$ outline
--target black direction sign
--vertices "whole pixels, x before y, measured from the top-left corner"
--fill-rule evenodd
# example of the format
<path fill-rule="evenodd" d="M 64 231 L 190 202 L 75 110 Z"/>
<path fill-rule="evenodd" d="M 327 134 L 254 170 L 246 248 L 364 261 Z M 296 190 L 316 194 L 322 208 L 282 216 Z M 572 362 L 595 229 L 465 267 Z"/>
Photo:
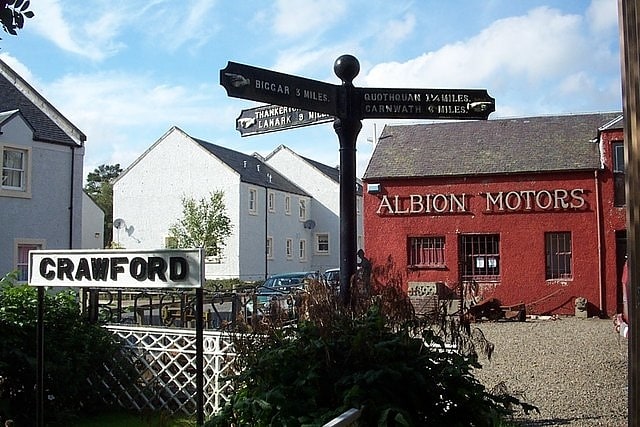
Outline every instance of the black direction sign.
<path fill-rule="evenodd" d="M 402 89 L 380 88 L 357 88 L 359 100 L 361 118 L 427 119 L 486 120 L 491 112 L 495 111 L 495 99 L 489 96 L 486 90 L 474 89 Z"/>
<path fill-rule="evenodd" d="M 236 120 L 236 128 L 240 133 L 242 137 L 249 136 L 293 128 L 306 126 L 331 121 L 335 118 L 327 114 L 304 110 L 297 108 L 274 105 L 268 105 L 250 109 L 242 110 L 240 115 Z"/>
<path fill-rule="evenodd" d="M 226 89 L 228 96 L 261 102 L 313 111 L 334 116 L 338 115 L 338 104 L 337 95 L 339 86 L 315 80 L 295 76 L 228 61 L 226 68 L 220 70 L 220 84 Z"/>

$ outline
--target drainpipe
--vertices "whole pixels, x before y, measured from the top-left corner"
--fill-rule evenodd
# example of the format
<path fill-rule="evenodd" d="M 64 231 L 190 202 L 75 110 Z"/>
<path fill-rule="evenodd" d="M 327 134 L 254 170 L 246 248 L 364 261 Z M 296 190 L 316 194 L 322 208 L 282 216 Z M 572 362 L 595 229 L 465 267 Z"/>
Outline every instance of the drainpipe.
<path fill-rule="evenodd" d="M 265 203 L 264 208 L 265 214 L 265 219 L 264 228 L 265 232 L 264 249 L 265 253 L 264 258 L 265 264 L 264 269 L 265 271 L 264 276 L 265 282 L 268 277 L 268 245 L 267 247 L 268 241 L 268 200 L 269 196 L 268 189 L 265 185 Z"/>
<path fill-rule="evenodd" d="M 71 145 L 71 170 L 70 189 L 71 187 L 70 195 L 69 218 L 69 249 L 73 249 L 73 233 L 74 223 L 73 219 L 74 213 L 74 187 L 75 165 L 75 147 Z"/>
<path fill-rule="evenodd" d="M 602 219 L 602 205 L 600 195 L 600 187 L 598 170 L 594 170 L 594 178 L 596 202 L 597 239 L 598 249 L 598 276 L 599 298 L 599 308 L 601 317 L 605 314 L 604 301 L 604 283 L 603 276 L 604 266 L 602 246 L 603 240 L 604 227 Z"/>

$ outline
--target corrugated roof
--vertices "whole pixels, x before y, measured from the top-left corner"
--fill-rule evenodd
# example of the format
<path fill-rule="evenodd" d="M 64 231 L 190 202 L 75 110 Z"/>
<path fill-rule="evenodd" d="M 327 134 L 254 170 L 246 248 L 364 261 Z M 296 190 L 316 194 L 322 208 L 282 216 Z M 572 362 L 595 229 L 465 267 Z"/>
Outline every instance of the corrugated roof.
<path fill-rule="evenodd" d="M 226 164 L 240 175 L 241 181 L 247 183 L 295 194 L 309 196 L 309 194 L 286 178 L 259 158 L 213 144 L 203 140 L 192 138 L 200 145 Z"/>
<path fill-rule="evenodd" d="M 598 169 L 600 165 L 598 146 L 594 141 L 598 136 L 599 128 L 622 114 L 620 112 L 531 117 L 465 122 L 448 122 L 428 124 L 385 126 L 376 146 L 364 175 L 364 180 L 392 178 L 542 172 Z"/>

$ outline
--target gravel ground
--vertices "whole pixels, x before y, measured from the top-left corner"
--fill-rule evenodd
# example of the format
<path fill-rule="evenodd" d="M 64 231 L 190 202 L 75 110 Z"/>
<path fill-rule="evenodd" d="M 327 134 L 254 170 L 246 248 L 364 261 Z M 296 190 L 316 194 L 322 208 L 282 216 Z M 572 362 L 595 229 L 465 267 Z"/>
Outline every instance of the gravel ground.
<path fill-rule="evenodd" d="M 612 320 L 603 319 L 585 319 L 567 317 L 555 319 L 528 319 L 524 322 L 485 322 L 472 325 L 481 329 L 487 339 L 495 344 L 495 351 L 490 361 L 481 358 L 482 368 L 476 371 L 476 376 L 486 387 L 491 388 L 502 381 L 506 384 L 510 393 L 521 393 L 526 401 L 538 407 L 541 413 L 519 418 L 523 426 L 591 426 L 624 427 L 628 426 L 627 415 L 627 341 L 614 333 Z"/>

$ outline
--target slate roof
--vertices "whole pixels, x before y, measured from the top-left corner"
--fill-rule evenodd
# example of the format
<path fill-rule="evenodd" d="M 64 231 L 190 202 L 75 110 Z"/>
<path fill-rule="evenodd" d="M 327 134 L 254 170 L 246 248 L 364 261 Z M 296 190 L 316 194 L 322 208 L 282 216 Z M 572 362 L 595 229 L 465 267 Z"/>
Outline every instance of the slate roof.
<path fill-rule="evenodd" d="M 339 167 L 332 167 L 308 158 L 301 156 L 307 162 L 324 174 L 337 183 L 341 182 L 340 181 L 340 172 Z M 358 178 L 356 178 L 356 195 L 363 195 L 363 188 L 362 184 Z"/>
<path fill-rule="evenodd" d="M 220 146 L 195 138 L 191 138 L 196 142 L 226 164 L 240 175 L 241 181 L 263 187 L 299 195 L 310 196 L 309 194 L 286 178 L 266 163 L 257 157 L 249 155 Z"/>
<path fill-rule="evenodd" d="M 621 115 L 621 112 L 587 114 L 529 117 L 467 122 L 448 122 L 428 124 L 385 126 L 376 146 L 364 175 L 364 179 L 424 177 L 546 172 L 556 171 L 593 170 L 600 168 L 600 158 L 598 145 L 594 140 L 598 137 L 599 129 Z"/>
<path fill-rule="evenodd" d="M 0 61 L 0 111 L 10 111 L 18 109 L 26 120 L 34 130 L 34 139 L 41 141 L 76 146 L 81 144 L 75 140 L 44 111 L 48 109 L 54 115 L 65 121 L 71 126 L 70 122 L 59 113 L 45 98 L 40 95 L 32 87 L 5 64 L 4 62 Z M 33 94 L 36 99 L 32 100 L 22 91 L 18 89 L 18 85 L 25 87 L 27 92 Z M 86 137 L 78 129 L 74 127 L 75 132 L 79 135 L 80 141 L 85 141 Z"/>
<path fill-rule="evenodd" d="M 277 152 L 280 150 L 285 150 L 289 151 L 303 160 L 333 181 L 338 184 L 340 183 L 340 173 L 339 166 L 333 167 L 303 156 L 301 156 L 290 149 L 283 145 L 281 145 L 268 155 L 267 154 L 267 159 L 271 158 Z M 361 181 L 356 177 L 356 195 L 363 195 L 363 187 Z"/>

